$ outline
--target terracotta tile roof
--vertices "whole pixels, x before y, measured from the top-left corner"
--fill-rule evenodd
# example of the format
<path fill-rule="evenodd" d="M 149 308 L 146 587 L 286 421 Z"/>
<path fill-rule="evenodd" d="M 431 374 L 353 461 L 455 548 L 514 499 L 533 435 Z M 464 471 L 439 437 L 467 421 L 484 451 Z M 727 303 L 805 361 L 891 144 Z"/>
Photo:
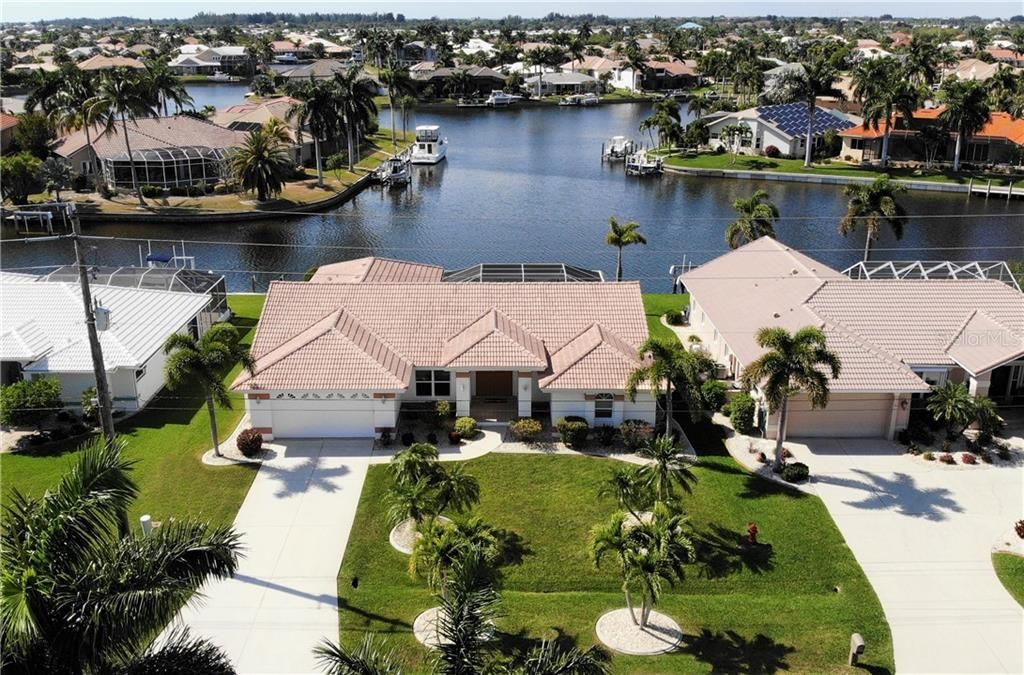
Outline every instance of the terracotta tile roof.
<path fill-rule="evenodd" d="M 358 283 L 362 282 L 383 283 L 440 282 L 444 269 L 438 266 L 369 256 L 362 258 L 320 266 L 311 279 L 312 282 L 323 283 Z"/>
<path fill-rule="evenodd" d="M 205 146 L 219 148 L 228 148 L 240 145 L 244 141 L 245 133 L 224 128 L 210 122 L 183 115 L 169 117 L 141 118 L 127 125 L 132 151 L 178 147 Z M 104 133 L 104 129 L 97 124 L 90 130 L 94 153 L 101 158 L 114 157 L 127 154 L 123 134 L 119 123 L 111 133 Z M 86 146 L 86 133 L 81 129 L 57 140 L 51 148 L 56 154 L 67 157 Z"/>
<path fill-rule="evenodd" d="M 1015 333 L 1004 324 L 994 319 L 984 312 L 977 311 L 973 313 L 947 347 L 946 351 L 950 358 L 970 372 L 977 374 L 982 373 L 1017 358 L 1024 356 L 1024 338 L 1019 333 Z"/>
<path fill-rule="evenodd" d="M 0 130 L 5 130 L 9 128 L 15 127 L 18 123 L 18 118 L 14 115 L 3 112 L 0 112 Z"/>
<path fill-rule="evenodd" d="M 442 351 L 442 365 L 454 368 L 478 368 L 491 366 L 497 362 L 511 368 L 543 370 L 547 367 L 547 355 L 543 341 L 499 311 L 492 309 L 445 342 Z"/>
<path fill-rule="evenodd" d="M 677 61 L 679 60 L 665 61 L 649 60 L 644 64 L 649 68 L 659 70 L 664 70 L 669 76 L 684 76 L 682 75 L 696 76 L 696 61 Z"/>
<path fill-rule="evenodd" d="M 332 356 L 329 349 L 309 346 L 324 333 L 338 311 L 355 322 L 399 360 L 418 368 L 445 367 L 450 360 L 454 367 L 483 367 L 499 369 L 546 368 L 548 358 L 596 322 L 618 342 L 608 341 L 617 351 L 636 349 L 648 336 L 639 283 L 551 283 L 547 282 L 457 284 L 440 282 L 394 283 L 311 283 L 274 281 L 271 285 L 251 353 L 260 364 L 288 362 L 276 368 L 274 377 L 256 381 L 264 388 L 278 388 L 285 383 L 320 388 L 374 388 L 367 383 L 394 384 L 393 378 L 403 379 L 400 369 L 387 366 L 388 359 L 370 356 L 365 348 L 347 348 L 344 358 Z M 624 379 L 616 380 L 618 389 L 624 388 Z M 247 378 L 243 376 L 234 386 L 241 387 Z M 392 374 L 392 379 L 380 373 L 383 369 Z M 410 381 L 405 376 L 402 388 Z"/>
<path fill-rule="evenodd" d="M 1024 145 L 1024 119 L 1018 119 L 1005 112 L 993 112 L 980 132 L 974 135 L 975 138 L 983 137 L 1005 139 L 1020 145 Z M 840 136 L 852 138 L 881 138 L 884 134 L 888 124 L 884 121 L 879 124 L 877 129 L 870 126 L 866 128 L 860 125 L 841 131 Z M 922 109 L 914 112 L 913 119 L 918 120 L 937 120 L 945 108 L 941 107 Z M 893 134 L 916 134 L 916 130 L 897 127 L 893 129 Z M 897 118 L 903 117 L 897 114 Z"/>
<path fill-rule="evenodd" d="M 125 67 L 136 69 L 144 69 L 145 65 L 137 59 L 119 56 L 109 56 L 98 54 L 78 63 L 77 66 L 80 70 L 88 70 L 86 71 Z"/>
<path fill-rule="evenodd" d="M 539 386 L 548 389 L 582 389 L 587 390 L 610 389 L 622 389 L 627 378 L 641 363 L 636 349 L 611 331 L 596 323 L 590 326 L 551 356 L 551 372 L 538 381 Z"/>

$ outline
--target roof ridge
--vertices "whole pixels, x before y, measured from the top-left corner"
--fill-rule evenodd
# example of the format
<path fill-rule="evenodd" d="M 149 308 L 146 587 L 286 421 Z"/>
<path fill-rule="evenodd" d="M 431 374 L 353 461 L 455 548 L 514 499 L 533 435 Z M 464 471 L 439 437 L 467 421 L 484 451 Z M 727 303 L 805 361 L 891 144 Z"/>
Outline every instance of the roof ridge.
<path fill-rule="evenodd" d="M 960 338 L 974 317 L 979 314 L 979 310 L 974 308 L 960 324 L 950 340 L 943 346 L 943 352 L 947 352 Z M 998 324 L 1001 323 L 994 320 L 991 316 L 986 313 L 981 313 L 986 317 Z"/>
<path fill-rule="evenodd" d="M 629 345 L 615 333 L 598 322 L 594 322 L 563 345 L 552 357 L 552 365 L 556 355 L 572 345 L 590 331 L 596 330 L 598 334 L 598 339 L 575 358 L 562 366 L 559 370 L 543 377 L 537 384 L 545 387 L 554 383 L 564 376 L 578 364 L 603 345 L 608 346 L 622 359 L 634 364 L 640 360 L 622 350 L 616 342 Z M 612 340 L 605 340 L 606 335 L 612 338 Z"/>

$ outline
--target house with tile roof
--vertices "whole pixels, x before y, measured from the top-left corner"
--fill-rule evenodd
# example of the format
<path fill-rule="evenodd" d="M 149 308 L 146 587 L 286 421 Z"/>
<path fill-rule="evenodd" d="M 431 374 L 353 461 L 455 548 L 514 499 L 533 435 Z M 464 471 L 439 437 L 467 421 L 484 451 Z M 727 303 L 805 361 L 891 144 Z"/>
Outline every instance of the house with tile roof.
<path fill-rule="evenodd" d="M 14 132 L 19 120 L 17 116 L 9 113 L 0 111 L 0 152 L 5 152 L 11 147 L 14 142 Z"/>
<path fill-rule="evenodd" d="M 783 156 L 804 157 L 808 122 L 807 104 L 802 103 L 787 103 L 774 105 L 765 105 L 734 112 L 719 111 L 701 118 L 707 123 L 710 136 L 709 144 L 712 148 L 721 147 L 732 152 L 731 142 L 739 142 L 739 154 L 761 155 L 770 146 L 776 147 Z M 859 123 L 859 118 L 818 105 L 815 112 L 812 139 L 815 146 L 823 143 L 826 131 L 841 131 Z M 749 136 L 738 141 L 722 138 L 724 128 L 734 125 L 745 125 L 752 131 Z"/>
<path fill-rule="evenodd" d="M 989 395 L 998 402 L 1024 398 L 1024 296 L 1011 277 L 1001 280 L 982 273 L 980 266 L 931 263 L 906 269 L 977 270 L 970 274 L 908 274 L 866 275 L 838 271 L 771 238 L 763 237 L 683 274 L 681 280 L 691 297 L 690 327 L 729 380 L 737 386 L 743 369 L 764 352 L 756 342 L 756 332 L 763 327 L 783 327 L 791 332 L 810 325 L 824 330 L 828 347 L 839 356 L 843 366 L 839 378 L 830 382 L 831 396 L 826 409 L 812 409 L 804 395 L 791 398 L 788 435 L 808 437 L 892 437 L 908 425 L 911 411 L 922 405 L 931 386 L 950 380 L 968 383 L 972 394 Z M 777 434 L 778 416 L 768 410 L 757 390 L 760 426 L 769 439 Z"/>
<path fill-rule="evenodd" d="M 321 266 L 308 282 L 272 282 L 251 350 L 256 371 L 239 375 L 231 388 L 244 393 L 252 424 L 265 435 L 280 437 L 364 437 L 395 429 L 401 411 L 432 406 L 436 400 L 452 400 L 458 415 L 498 422 L 523 415 L 553 421 L 572 414 L 595 424 L 617 425 L 627 418 L 655 422 L 656 402 L 649 390 L 640 390 L 633 401 L 624 396 L 627 377 L 641 364 L 637 348 L 649 337 L 639 284 L 573 280 L 550 281 L 548 265 L 533 277 L 525 265 L 519 281 L 494 281 L 485 273 L 470 278 L 432 265 L 376 258 L 367 258 Z"/>

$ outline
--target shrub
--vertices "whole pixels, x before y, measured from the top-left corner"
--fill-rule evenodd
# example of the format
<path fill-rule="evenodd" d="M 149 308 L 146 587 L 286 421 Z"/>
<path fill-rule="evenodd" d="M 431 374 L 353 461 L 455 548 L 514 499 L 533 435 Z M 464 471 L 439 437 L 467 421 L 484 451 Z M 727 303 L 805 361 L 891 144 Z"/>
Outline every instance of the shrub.
<path fill-rule="evenodd" d="M 806 464 L 799 462 L 794 462 L 785 465 L 782 471 L 782 477 L 786 482 L 795 483 L 802 482 L 808 479 L 809 475 L 809 470 Z"/>
<path fill-rule="evenodd" d="M 401 436 L 401 441 L 404 446 L 408 446 L 412 445 L 415 439 L 413 433 L 409 432 L 404 432 Z"/>
<path fill-rule="evenodd" d="M 561 441 L 566 445 L 573 448 L 578 448 L 585 447 L 589 433 L 589 426 L 586 421 L 579 417 L 571 416 L 559 420 L 556 425 Z"/>
<path fill-rule="evenodd" d="M 443 400 L 436 401 L 435 408 L 436 424 L 438 428 L 445 429 L 449 429 L 451 425 L 451 420 L 454 415 L 454 410 L 450 400 Z"/>
<path fill-rule="evenodd" d="M 697 334 L 691 334 L 687 337 L 687 341 L 692 344 L 698 344 L 702 343 L 702 339 Z"/>
<path fill-rule="evenodd" d="M 238 436 L 236 440 L 236 447 L 242 455 L 248 458 L 252 458 L 258 456 L 262 449 L 263 440 L 262 433 L 250 428 L 242 431 Z"/>
<path fill-rule="evenodd" d="M 63 427 L 58 427 L 50 430 L 50 441 L 59 441 L 67 439 L 69 436 L 68 430 Z"/>
<path fill-rule="evenodd" d="M 1010 461 L 1012 457 L 1011 452 L 1008 448 L 1003 446 L 999 446 L 996 451 L 997 456 L 1004 461 Z"/>
<path fill-rule="evenodd" d="M 23 380 L 0 388 L 0 423 L 9 426 L 21 426 L 38 425 L 56 409 L 61 408 L 61 388 L 58 380 L 51 378 L 42 378 L 33 380 Z"/>
<path fill-rule="evenodd" d="M 432 431 L 427 434 L 426 441 L 428 444 L 436 446 L 438 443 L 438 435 Z"/>
<path fill-rule="evenodd" d="M 952 454 L 948 452 L 944 452 L 939 458 L 939 461 L 945 464 L 951 465 L 956 464 L 956 460 Z"/>
<path fill-rule="evenodd" d="M 102 198 L 109 200 L 118 194 L 116 189 L 105 182 L 101 183 L 97 186 L 97 191 Z"/>
<path fill-rule="evenodd" d="M 598 443 L 603 447 L 607 447 L 612 445 L 616 432 L 616 428 L 609 425 L 602 425 L 594 427 Z"/>
<path fill-rule="evenodd" d="M 383 447 L 390 447 L 393 443 L 393 439 L 390 431 L 385 430 L 380 433 L 380 442 Z"/>
<path fill-rule="evenodd" d="M 667 323 L 671 325 L 678 326 L 683 324 L 683 315 L 681 311 L 675 309 L 671 309 L 666 312 L 664 316 Z"/>
<path fill-rule="evenodd" d="M 84 434 L 88 431 L 88 427 L 84 424 L 80 422 L 75 422 L 70 426 L 70 430 L 73 435 L 80 435 Z"/>
<path fill-rule="evenodd" d="M 705 407 L 710 411 L 716 411 L 720 410 L 726 401 L 726 393 L 728 389 L 728 385 L 724 382 L 719 380 L 708 380 L 701 385 L 701 392 Z"/>
<path fill-rule="evenodd" d="M 143 185 L 140 189 L 143 196 L 149 198 L 154 198 L 163 196 L 164 191 L 162 187 L 151 185 Z"/>
<path fill-rule="evenodd" d="M 543 431 L 543 426 L 540 421 L 532 418 L 518 418 L 510 422 L 509 429 L 511 436 L 517 441 L 529 443 L 535 442 L 539 438 Z"/>
<path fill-rule="evenodd" d="M 910 446 L 913 442 L 911 438 L 910 433 L 908 429 L 905 428 L 900 430 L 897 434 L 897 441 L 901 444 L 905 446 Z"/>
<path fill-rule="evenodd" d="M 980 450 L 978 455 L 982 462 L 988 464 L 993 464 L 993 458 L 992 454 L 986 450 Z"/>
<path fill-rule="evenodd" d="M 977 459 L 975 455 L 968 452 L 962 453 L 961 459 L 962 463 L 968 465 L 973 465 L 977 464 Z"/>
<path fill-rule="evenodd" d="M 769 158 L 778 158 L 781 154 L 781 152 L 777 146 L 773 145 L 769 145 L 764 148 L 764 155 Z"/>
<path fill-rule="evenodd" d="M 754 399 L 746 392 L 742 392 L 734 397 L 730 405 L 730 421 L 733 427 L 738 433 L 746 435 L 750 434 L 754 429 L 755 405 Z"/>
<path fill-rule="evenodd" d="M 82 415 L 83 419 L 91 422 L 96 420 L 98 412 L 97 399 L 97 393 L 95 385 L 84 390 L 81 395 L 81 399 Z"/>
<path fill-rule="evenodd" d="M 768 462 L 767 456 L 766 456 L 765 452 L 761 451 L 757 453 L 757 457 L 756 458 L 759 463 L 763 464 Z"/>
<path fill-rule="evenodd" d="M 642 420 L 631 419 L 623 421 L 619 426 L 619 430 L 626 448 L 632 451 L 646 446 L 654 437 L 654 429 L 652 425 Z"/>
<path fill-rule="evenodd" d="M 934 452 L 928 451 L 926 452 L 925 452 L 921 455 L 924 460 L 929 461 L 933 461 L 935 458 Z"/>
<path fill-rule="evenodd" d="M 929 429 L 927 425 L 920 421 L 913 421 L 909 427 L 909 435 L 911 440 L 922 445 L 931 445 L 935 440 L 934 435 Z"/>
<path fill-rule="evenodd" d="M 477 434 L 477 423 L 475 419 L 467 416 L 456 419 L 454 426 L 454 431 L 462 438 L 471 438 Z"/>
<path fill-rule="evenodd" d="M 1015 532 L 1019 538 L 1024 539 L 1024 520 L 1018 520 L 1014 526 Z"/>

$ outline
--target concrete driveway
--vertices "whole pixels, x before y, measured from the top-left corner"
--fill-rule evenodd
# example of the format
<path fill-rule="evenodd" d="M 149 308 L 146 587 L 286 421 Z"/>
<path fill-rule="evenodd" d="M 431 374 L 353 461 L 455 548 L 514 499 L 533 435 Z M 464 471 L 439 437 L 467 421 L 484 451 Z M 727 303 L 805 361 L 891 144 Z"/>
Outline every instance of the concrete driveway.
<path fill-rule="evenodd" d="M 373 440 L 327 440 L 278 440 L 266 446 L 277 454 L 263 463 L 233 523 L 241 534 L 246 554 L 234 579 L 213 583 L 203 590 L 206 598 L 199 606 L 184 609 L 179 618 L 197 636 L 206 637 L 224 649 L 239 673 L 319 673 L 311 650 L 324 637 L 337 641 L 338 627 L 336 578 L 352 526 L 373 445 Z"/>
<path fill-rule="evenodd" d="M 1005 590 L 994 573 L 990 559 L 991 545 L 1024 515 L 1024 468 L 1007 466 L 949 467 L 904 455 L 901 447 L 884 441 L 831 439 L 796 440 L 791 445 L 796 459 L 808 463 L 812 476 L 811 490 L 821 496 L 879 597 L 893 633 L 897 673 L 1024 673 L 1024 611 Z"/>

